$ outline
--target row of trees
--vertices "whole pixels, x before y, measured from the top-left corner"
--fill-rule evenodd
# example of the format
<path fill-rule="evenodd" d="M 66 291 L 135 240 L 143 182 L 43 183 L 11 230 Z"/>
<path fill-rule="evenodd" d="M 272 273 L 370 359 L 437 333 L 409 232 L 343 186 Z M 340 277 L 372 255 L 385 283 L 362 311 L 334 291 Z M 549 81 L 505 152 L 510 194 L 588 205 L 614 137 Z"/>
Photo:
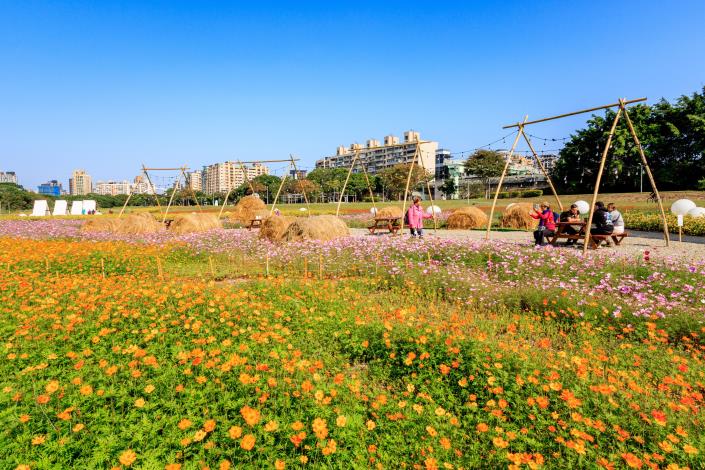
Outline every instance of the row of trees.
<path fill-rule="evenodd" d="M 638 105 L 627 108 L 638 135 L 659 188 L 664 190 L 705 189 L 705 86 L 701 92 L 679 98 L 672 104 L 664 99 L 653 105 Z M 593 190 L 602 150 L 606 142 L 616 111 L 608 110 L 604 116 L 594 116 L 587 122 L 587 126 L 574 134 L 561 151 L 552 175 L 560 191 L 571 193 L 581 193 Z M 606 164 L 601 186 L 603 191 L 639 191 L 642 173 L 640 156 L 629 132 L 625 120 L 621 119 L 616 131 Z M 644 190 L 650 190 L 648 179 L 644 176 Z"/>

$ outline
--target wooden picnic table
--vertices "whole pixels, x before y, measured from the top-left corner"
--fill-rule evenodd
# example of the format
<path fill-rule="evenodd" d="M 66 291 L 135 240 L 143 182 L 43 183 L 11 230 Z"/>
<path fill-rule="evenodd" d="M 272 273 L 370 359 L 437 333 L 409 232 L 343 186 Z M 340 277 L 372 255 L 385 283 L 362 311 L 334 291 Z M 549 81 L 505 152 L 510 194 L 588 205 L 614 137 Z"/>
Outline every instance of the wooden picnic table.
<path fill-rule="evenodd" d="M 251 219 L 248 224 L 247 227 L 248 230 L 252 230 L 253 227 L 257 227 L 257 228 L 261 227 L 262 221 L 262 219 L 260 218 L 254 218 L 256 219 Z"/>
<path fill-rule="evenodd" d="M 374 234 L 376 230 L 381 229 L 385 229 L 389 230 L 389 233 L 394 234 L 401 228 L 401 217 L 397 217 L 393 218 L 375 218 L 372 225 L 368 227 L 370 234 Z"/>
<path fill-rule="evenodd" d="M 585 240 L 586 236 L 586 228 L 587 224 L 586 220 L 581 222 L 556 222 L 556 229 L 555 234 L 547 237 L 550 244 L 555 245 L 559 239 L 576 240 Z M 590 234 L 589 245 L 590 249 L 595 249 L 599 248 L 601 242 L 611 238 L 615 245 L 620 245 L 623 238 L 627 237 L 629 233 L 625 232 L 618 234 Z M 568 233 L 567 229 L 572 226 L 578 233 L 572 234 Z"/>

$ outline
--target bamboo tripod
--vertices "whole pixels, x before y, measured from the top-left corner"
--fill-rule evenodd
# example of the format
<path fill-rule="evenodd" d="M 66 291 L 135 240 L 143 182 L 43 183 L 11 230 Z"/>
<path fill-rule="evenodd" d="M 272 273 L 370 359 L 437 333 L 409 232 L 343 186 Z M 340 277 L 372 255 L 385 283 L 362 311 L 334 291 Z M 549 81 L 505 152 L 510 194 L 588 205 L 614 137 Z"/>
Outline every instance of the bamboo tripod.
<path fill-rule="evenodd" d="M 162 216 L 162 222 L 165 222 L 174 199 L 177 189 L 180 185 L 181 179 L 183 177 L 185 183 L 187 179 L 186 172 L 189 168 L 184 165 L 184 166 L 172 168 L 149 168 L 142 164 L 142 172 L 147 180 L 148 187 L 155 198 L 157 205 Z M 149 174 L 149 171 L 179 171 L 176 181 L 174 183 L 172 192 L 164 212 L 163 211 L 154 185 Z M 120 211 L 118 218 L 121 218 L 134 192 L 130 189 L 128 196 Z M 194 199 L 200 212 L 202 208 L 191 185 L 186 185 Z"/>
<path fill-rule="evenodd" d="M 411 162 L 407 178 L 403 201 L 402 214 L 406 214 L 406 206 L 409 190 L 411 179 L 416 161 L 418 160 L 419 165 L 423 172 L 426 172 L 421 155 L 421 147 L 420 149 L 421 142 L 417 142 L 416 149 Z M 426 187 L 432 207 L 432 212 L 434 224 L 434 233 L 437 233 L 437 218 L 432 194 L 430 188 L 430 183 L 428 178 L 426 178 Z M 404 225 L 404 218 L 402 218 L 400 233 L 403 231 Z"/>
<path fill-rule="evenodd" d="M 298 170 L 296 164 L 297 159 L 295 159 L 293 155 L 290 154 L 288 160 L 283 160 L 289 162 L 287 169 L 282 178 L 278 189 L 270 210 L 270 217 L 273 213 L 277 202 L 282 190 L 288 174 L 289 170 L 293 169 L 295 175 L 298 175 Z M 307 216 L 311 217 L 310 207 L 305 188 L 301 187 L 304 199 L 307 209 Z"/>
<path fill-rule="evenodd" d="M 356 150 L 347 173 L 347 175 L 340 193 L 339 201 L 338 202 L 336 212 L 336 217 L 339 216 L 341 206 L 345 191 L 351 175 L 355 167 L 356 163 L 358 163 L 362 169 L 370 196 L 374 211 L 375 215 L 377 212 L 374 195 L 366 167 L 364 163 L 359 157 L 359 149 Z"/>
<path fill-rule="evenodd" d="M 583 254 L 587 251 L 590 239 L 590 229 L 593 219 L 593 214 L 606 161 L 615 131 L 620 118 L 623 114 L 630 133 L 639 151 L 640 157 L 646 171 L 658 203 L 661 217 L 663 224 L 664 238 L 666 246 L 670 246 L 670 239 L 665 212 L 662 201 L 642 146 L 627 110 L 627 105 L 646 101 L 646 97 L 632 100 L 619 99 L 617 103 L 610 104 L 531 121 L 527 121 L 527 115 L 522 122 L 502 127 L 504 129 L 517 127 L 517 134 L 498 184 L 491 210 L 485 239 L 489 239 L 493 216 L 500 189 L 508 168 L 510 159 L 521 136 L 525 139 L 545 176 L 561 209 L 563 208 L 554 186 L 548 174 L 539 159 L 528 137 L 524 131 L 525 126 L 585 113 L 616 107 L 618 108 L 602 153 L 594 190 L 591 207 L 586 227 L 585 242 L 583 248 Z"/>

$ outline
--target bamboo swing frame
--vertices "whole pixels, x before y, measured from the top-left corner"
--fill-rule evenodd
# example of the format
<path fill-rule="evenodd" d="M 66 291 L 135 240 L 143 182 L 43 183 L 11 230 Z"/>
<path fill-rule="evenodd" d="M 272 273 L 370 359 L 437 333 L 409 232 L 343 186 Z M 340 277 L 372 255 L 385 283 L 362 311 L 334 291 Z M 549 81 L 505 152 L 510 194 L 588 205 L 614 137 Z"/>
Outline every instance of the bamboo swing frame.
<path fill-rule="evenodd" d="M 599 193 L 599 189 L 607 157 L 617 125 L 621 116 L 624 115 L 629 131 L 639 152 L 642 163 L 645 169 L 657 200 L 663 225 L 665 245 L 670 247 L 670 239 L 664 207 L 649 165 L 635 129 L 627 111 L 627 105 L 646 101 L 646 97 L 632 100 L 620 99 L 615 103 L 530 121 L 526 115 L 523 121 L 502 127 L 505 129 L 517 127 L 516 137 L 508 155 L 505 165 L 496 189 L 490 213 L 485 239 L 489 240 L 496 203 L 512 156 L 521 137 L 525 139 L 542 172 L 546 177 L 550 187 L 557 201 L 561 211 L 563 211 L 563 207 L 550 177 L 540 160 L 525 130 L 526 126 L 576 115 L 615 107 L 619 108 L 612 123 L 609 134 L 602 153 L 586 227 L 585 240 L 583 248 L 583 254 L 587 252 L 591 235 L 590 230 L 593 219 L 594 208 Z"/>
<path fill-rule="evenodd" d="M 355 167 L 356 163 L 359 163 L 362 169 L 370 195 L 372 204 L 376 215 L 377 211 L 374 195 L 366 168 L 363 162 L 359 157 L 360 149 L 356 149 L 340 194 L 335 215 L 339 216 L 341 206 L 344 194 L 351 175 Z M 407 197 L 409 192 L 410 182 L 417 159 L 419 165 L 425 172 L 425 168 L 421 156 L 421 145 L 429 141 L 416 141 L 415 151 L 411 161 L 405 188 L 403 202 L 402 214 L 405 214 Z M 398 144 L 370 147 L 365 147 L 365 151 L 397 147 L 409 144 Z M 434 205 L 433 196 L 430 189 L 430 183 L 427 178 L 426 185 L 430 201 L 432 206 Z M 437 218 L 435 210 L 433 210 L 434 232 L 437 232 Z M 404 225 L 404 218 L 403 215 L 399 234 L 403 231 Z"/>
<path fill-rule="evenodd" d="M 142 164 L 142 172 L 146 178 L 149 187 L 156 201 L 158 209 L 162 215 L 162 223 L 165 222 L 174 199 L 177 188 L 180 184 L 182 176 L 185 183 L 187 179 L 186 172 L 189 168 L 184 165 L 180 167 L 168 168 L 150 168 Z M 159 198 L 148 171 L 179 171 L 176 181 L 174 183 L 172 192 L 164 212 L 162 208 Z M 118 218 L 121 218 L 134 192 L 130 189 L 128 196 L 120 211 Z M 194 191 L 189 185 L 188 188 L 195 201 L 200 212 L 202 208 Z"/>

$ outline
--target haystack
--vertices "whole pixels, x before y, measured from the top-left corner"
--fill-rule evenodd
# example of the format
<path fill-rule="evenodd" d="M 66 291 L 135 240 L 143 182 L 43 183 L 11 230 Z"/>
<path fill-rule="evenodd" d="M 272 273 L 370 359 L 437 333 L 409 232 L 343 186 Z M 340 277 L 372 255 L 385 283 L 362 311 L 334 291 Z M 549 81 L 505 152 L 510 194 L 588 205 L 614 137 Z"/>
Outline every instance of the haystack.
<path fill-rule="evenodd" d="M 258 215 L 263 215 L 267 205 L 257 196 L 251 194 L 240 199 L 232 212 L 230 212 L 229 216 L 232 221 L 239 222 L 243 224 L 248 223 Z"/>
<path fill-rule="evenodd" d="M 516 203 L 510 206 L 512 207 L 507 207 L 501 217 L 500 226 L 504 228 L 527 229 L 534 229 L 538 222 L 529 215 L 534 205 L 527 203 Z"/>
<path fill-rule="evenodd" d="M 473 229 L 482 227 L 487 225 L 488 220 L 488 216 L 479 208 L 472 206 L 463 207 L 456 210 L 451 214 L 449 216 L 447 220 L 447 229 Z"/>
<path fill-rule="evenodd" d="M 178 234 L 182 234 L 198 232 L 202 232 L 218 228 L 222 228 L 222 224 L 216 214 L 208 213 L 192 213 L 190 214 L 180 215 L 176 217 L 169 227 L 169 231 Z"/>
<path fill-rule="evenodd" d="M 379 219 L 392 218 L 401 218 L 403 215 L 403 211 L 401 207 L 395 206 L 386 206 L 388 207 L 383 207 L 378 210 L 375 218 Z"/>
<path fill-rule="evenodd" d="M 344 221 L 337 217 L 332 215 L 322 215 L 318 216 L 306 217 L 297 218 L 291 223 L 280 239 L 286 241 L 317 240 L 326 241 L 342 237 L 349 236 L 350 232 L 348 227 Z"/>
<path fill-rule="evenodd" d="M 267 239 L 271 241 L 280 241 L 291 223 L 294 221 L 294 218 L 280 215 L 272 215 L 264 218 L 260 228 L 259 237 L 262 239 Z"/>
<path fill-rule="evenodd" d="M 125 234 L 138 234 L 155 233 L 164 230 L 164 225 L 155 219 L 151 214 L 145 213 L 131 214 L 123 218 L 117 218 L 93 219 L 86 222 L 81 229 L 84 231 L 101 231 Z"/>

